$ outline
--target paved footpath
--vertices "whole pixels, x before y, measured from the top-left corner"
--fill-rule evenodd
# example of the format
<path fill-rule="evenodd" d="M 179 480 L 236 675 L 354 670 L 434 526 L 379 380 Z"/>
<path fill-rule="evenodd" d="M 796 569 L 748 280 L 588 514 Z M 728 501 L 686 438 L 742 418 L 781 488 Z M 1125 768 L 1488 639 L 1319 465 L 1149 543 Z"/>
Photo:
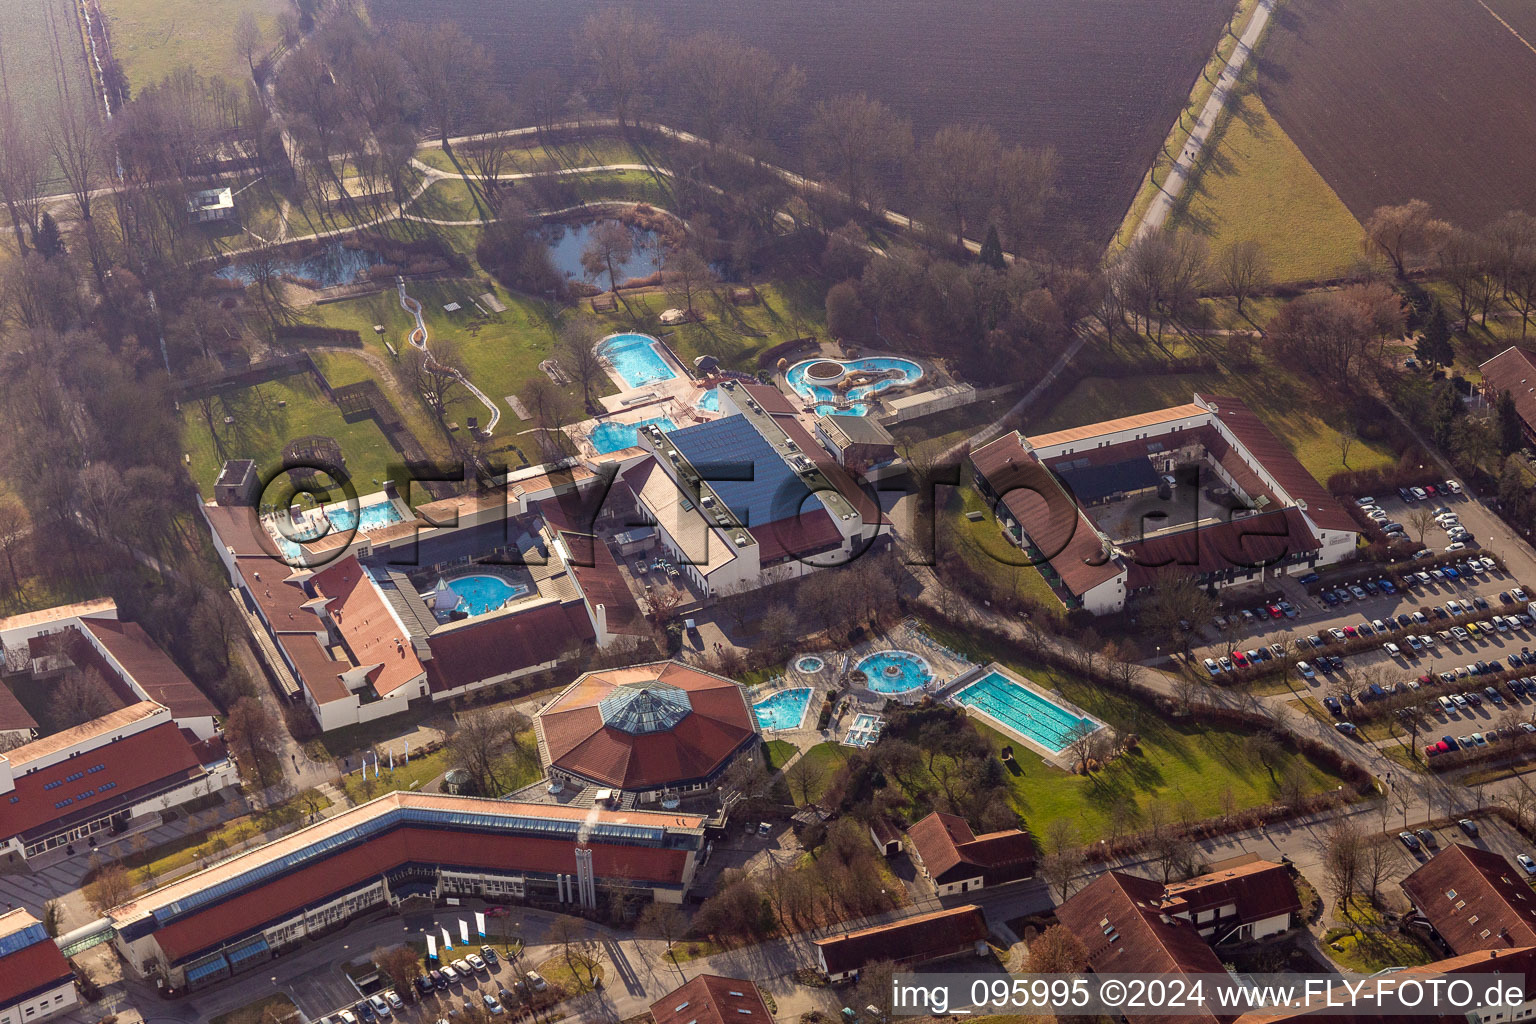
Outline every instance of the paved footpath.
<path fill-rule="evenodd" d="M 1164 224 L 1198 163 L 1206 142 L 1252 54 L 1252 50 L 1267 25 L 1275 0 L 1261 0 L 1199 116 L 1182 150 L 1136 230 L 1136 238 L 1158 229 Z"/>

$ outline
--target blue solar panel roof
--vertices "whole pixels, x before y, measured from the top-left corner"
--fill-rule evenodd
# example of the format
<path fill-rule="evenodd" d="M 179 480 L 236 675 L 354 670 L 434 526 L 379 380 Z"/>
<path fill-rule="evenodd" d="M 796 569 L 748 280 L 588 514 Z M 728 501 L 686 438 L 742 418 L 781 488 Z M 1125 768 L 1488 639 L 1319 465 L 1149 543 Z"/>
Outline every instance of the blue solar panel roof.
<path fill-rule="evenodd" d="M 700 474 L 744 527 L 755 527 L 793 518 L 818 506 L 809 503 L 811 491 L 745 416 L 733 416 L 668 432 L 667 438 Z"/>

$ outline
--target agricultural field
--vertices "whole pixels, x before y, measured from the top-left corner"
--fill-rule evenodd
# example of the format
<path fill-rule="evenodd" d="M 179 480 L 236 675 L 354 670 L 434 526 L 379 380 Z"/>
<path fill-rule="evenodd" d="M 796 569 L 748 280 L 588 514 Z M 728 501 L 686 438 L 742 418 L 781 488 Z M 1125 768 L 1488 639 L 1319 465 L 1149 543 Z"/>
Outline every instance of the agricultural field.
<path fill-rule="evenodd" d="M 1527 155 L 1536 149 L 1536 121 L 1514 114 L 1536 104 L 1536 12 L 1523 0 L 1447 3 L 1442 0 L 1290 0 L 1279 7 L 1260 58 L 1259 94 L 1275 120 L 1358 219 L 1364 220 L 1376 206 L 1418 198 L 1428 201 L 1440 216 L 1477 228 L 1515 206 L 1530 207 L 1533 199 Z"/>
<path fill-rule="evenodd" d="M 1255 241 L 1262 245 L 1276 282 L 1302 281 L 1335 278 L 1361 256 L 1364 233 L 1360 223 L 1273 119 L 1259 96 L 1250 93 L 1229 113 L 1209 144 L 1197 173 L 1187 187 L 1171 219 L 1174 226 L 1194 231 L 1207 239 L 1214 254 L 1240 241 Z"/>
<path fill-rule="evenodd" d="M 933 4 L 924 0 L 837 0 L 812 6 L 796 0 L 658 0 L 646 6 L 671 34 L 711 28 L 737 35 L 807 72 L 809 100 L 852 91 L 867 91 L 912 118 L 920 138 L 947 123 L 983 121 L 994 125 L 1009 143 L 1054 148 L 1062 158 L 1062 197 L 1049 233 L 1075 228 L 1096 242 L 1108 241 L 1235 9 L 1235 0 L 1054 0 L 1050 3 Z M 584 4 L 551 4 L 538 0 L 372 0 L 369 8 L 376 23 L 452 18 L 489 48 L 508 82 L 541 63 L 575 74 L 571 34 L 590 7 Z"/>
<path fill-rule="evenodd" d="M 40 124 L 62 97 L 78 99 L 92 95 L 93 86 L 88 72 L 83 37 L 73 0 L 27 0 L 0 4 L 0 88 L 14 105 L 24 124 Z"/>
<path fill-rule="evenodd" d="M 107 20 L 113 53 L 122 66 L 134 93 L 162 79 L 179 66 L 189 66 L 206 76 L 219 76 L 234 82 L 250 77 L 243 58 L 236 54 L 233 41 L 234 28 L 240 15 L 248 11 L 256 17 L 269 46 L 276 42 L 276 17 L 281 10 L 292 9 L 290 0 L 98 0 Z"/>

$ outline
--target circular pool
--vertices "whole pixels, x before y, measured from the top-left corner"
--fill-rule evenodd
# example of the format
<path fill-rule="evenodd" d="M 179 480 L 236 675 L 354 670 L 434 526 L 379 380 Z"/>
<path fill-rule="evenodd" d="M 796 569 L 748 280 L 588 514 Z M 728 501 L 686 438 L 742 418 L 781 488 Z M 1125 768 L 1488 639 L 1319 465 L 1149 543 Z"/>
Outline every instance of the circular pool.
<path fill-rule="evenodd" d="M 868 688 L 876 692 L 890 694 L 902 693 L 922 687 L 934 679 L 934 672 L 926 659 L 914 653 L 898 650 L 886 650 L 871 654 L 859 660 L 855 666 L 855 670 L 864 674 Z"/>
<path fill-rule="evenodd" d="M 814 656 L 806 656 L 797 660 L 795 664 L 796 669 L 802 673 L 811 674 L 818 672 L 823 668 L 825 663 L 822 658 Z"/>

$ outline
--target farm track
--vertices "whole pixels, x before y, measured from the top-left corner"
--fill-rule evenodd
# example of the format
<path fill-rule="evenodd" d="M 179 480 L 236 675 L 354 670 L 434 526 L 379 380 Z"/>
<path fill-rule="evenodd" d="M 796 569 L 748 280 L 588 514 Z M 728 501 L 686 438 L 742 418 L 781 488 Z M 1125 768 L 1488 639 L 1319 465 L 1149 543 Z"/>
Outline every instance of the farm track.
<path fill-rule="evenodd" d="M 1528 157 L 1536 148 L 1536 121 L 1526 115 L 1536 104 L 1536 56 L 1526 43 L 1536 39 L 1536 10 L 1522 0 L 1287 0 L 1276 14 L 1259 65 L 1259 94 L 1275 119 L 1357 218 L 1364 221 L 1377 206 L 1421 197 L 1440 215 L 1476 229 L 1513 207 L 1536 208 Z"/>

